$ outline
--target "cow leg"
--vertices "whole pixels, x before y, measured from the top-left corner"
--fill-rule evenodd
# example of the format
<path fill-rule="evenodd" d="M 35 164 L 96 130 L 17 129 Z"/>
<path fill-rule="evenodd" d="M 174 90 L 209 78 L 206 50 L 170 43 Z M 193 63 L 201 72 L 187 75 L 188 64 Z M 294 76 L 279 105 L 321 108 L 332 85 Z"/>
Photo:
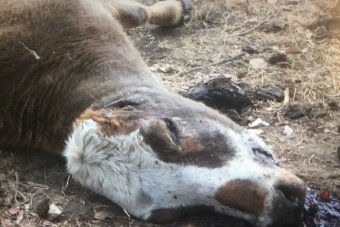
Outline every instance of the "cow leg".
<path fill-rule="evenodd" d="M 168 0 L 160 1 L 150 6 L 147 6 L 134 1 L 127 0 L 125 1 L 117 0 L 113 1 L 111 0 L 108 5 L 113 14 L 118 20 L 124 28 L 130 28 L 138 26 L 148 22 L 162 26 L 177 26 L 190 19 L 190 12 L 192 8 L 191 0 Z"/>

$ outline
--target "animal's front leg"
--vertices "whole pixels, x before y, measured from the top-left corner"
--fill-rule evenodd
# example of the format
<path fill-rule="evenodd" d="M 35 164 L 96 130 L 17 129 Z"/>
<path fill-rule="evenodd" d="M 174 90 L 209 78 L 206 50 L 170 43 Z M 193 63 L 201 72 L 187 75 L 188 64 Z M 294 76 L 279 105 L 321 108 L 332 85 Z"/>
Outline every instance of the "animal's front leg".
<path fill-rule="evenodd" d="M 176 26 L 180 25 L 184 22 L 189 20 L 192 7 L 192 3 L 191 0 L 170 0 L 160 1 L 150 6 L 147 6 L 134 1 L 114 1 L 110 0 L 108 1 L 104 1 L 104 5 L 111 11 L 114 16 L 120 23 L 124 28 L 130 28 L 138 26 L 148 22 L 162 26 Z"/>
<path fill-rule="evenodd" d="M 191 0 L 167 0 L 163 1 L 160 1 L 151 6 L 150 9 L 151 14 L 150 19 L 150 23 L 155 24 L 157 24 L 163 26 L 176 26 L 180 25 L 184 22 L 190 20 L 191 12 L 192 8 L 192 4 Z"/>

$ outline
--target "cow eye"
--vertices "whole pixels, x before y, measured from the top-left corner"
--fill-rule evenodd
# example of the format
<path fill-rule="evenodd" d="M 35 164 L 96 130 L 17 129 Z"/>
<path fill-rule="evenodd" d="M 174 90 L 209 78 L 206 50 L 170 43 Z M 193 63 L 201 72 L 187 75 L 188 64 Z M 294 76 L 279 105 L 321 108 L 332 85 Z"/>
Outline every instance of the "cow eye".
<path fill-rule="evenodd" d="M 259 154 L 264 155 L 264 156 L 269 158 L 272 159 L 273 159 L 273 155 L 266 151 L 260 148 L 253 148 L 252 150 L 254 154 Z"/>
<path fill-rule="evenodd" d="M 169 119 L 161 118 L 163 119 L 154 119 L 150 121 L 144 125 L 140 128 L 140 132 L 144 139 L 145 143 L 149 144 L 153 149 L 155 151 L 161 153 L 167 153 L 179 150 L 178 144 L 179 140 L 177 127 L 173 121 Z"/>
<path fill-rule="evenodd" d="M 169 131 L 170 131 L 172 140 L 177 144 L 179 144 L 179 132 L 177 127 L 174 121 L 168 118 L 163 118 L 162 120 L 164 121 Z"/>
<path fill-rule="evenodd" d="M 104 106 L 106 108 L 119 108 L 117 109 L 123 108 L 129 106 L 136 107 L 140 105 L 140 103 L 133 101 L 122 99 L 118 99 L 120 100 L 115 101 Z"/>
<path fill-rule="evenodd" d="M 259 148 L 252 148 L 253 153 L 256 155 L 263 155 L 261 156 L 266 158 L 265 159 L 261 158 L 258 159 L 261 160 L 267 163 L 269 163 L 273 164 L 277 166 L 280 166 L 280 163 L 274 158 L 273 154 L 272 154 L 269 152 L 263 149 Z"/>

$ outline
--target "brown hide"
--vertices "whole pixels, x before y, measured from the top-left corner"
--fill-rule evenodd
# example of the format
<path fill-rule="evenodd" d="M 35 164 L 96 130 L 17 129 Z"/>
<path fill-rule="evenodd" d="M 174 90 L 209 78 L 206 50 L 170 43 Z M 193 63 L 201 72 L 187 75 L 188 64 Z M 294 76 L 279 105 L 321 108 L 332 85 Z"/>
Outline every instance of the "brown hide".
<path fill-rule="evenodd" d="M 46 149 L 52 152 L 60 152 L 72 125 L 73 119 L 90 106 L 104 104 L 125 92 L 127 88 L 136 87 L 151 87 L 155 84 L 139 54 L 127 38 L 121 26 L 110 11 L 97 1 L 91 0 L 66 0 L 62 1 L 32 0 L 27 1 L 15 0 L 8 1 L 0 0 L 0 79 L 1 83 L 0 96 L 0 143 L 2 147 L 29 147 Z"/>

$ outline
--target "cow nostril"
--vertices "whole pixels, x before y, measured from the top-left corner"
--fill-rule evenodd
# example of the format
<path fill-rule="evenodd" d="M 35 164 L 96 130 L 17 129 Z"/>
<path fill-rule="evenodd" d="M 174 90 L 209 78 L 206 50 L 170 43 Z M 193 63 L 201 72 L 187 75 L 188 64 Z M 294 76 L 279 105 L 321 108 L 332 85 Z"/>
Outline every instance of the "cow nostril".
<path fill-rule="evenodd" d="M 273 208 L 272 213 L 273 221 L 269 227 L 285 227 L 289 226 L 296 227 L 300 227 L 302 223 L 303 207 L 305 194 L 304 190 L 302 186 L 296 182 L 285 182 L 283 183 L 277 184 L 275 188 L 277 192 L 277 196 L 273 204 Z"/>
<path fill-rule="evenodd" d="M 276 186 L 276 188 L 278 191 L 278 192 L 282 193 L 282 194 L 286 200 L 290 202 L 291 204 L 296 206 L 300 206 L 302 204 L 300 203 L 304 201 L 305 193 L 305 192 L 299 185 L 289 184 L 280 184 Z"/>
<path fill-rule="evenodd" d="M 303 209 L 306 190 L 303 181 L 293 174 L 287 171 L 283 170 L 277 175 L 275 187 L 276 192 L 273 201 L 271 215 L 272 213 L 272 222 L 271 227 L 284 227 L 289 226 L 296 227 L 300 227 L 302 222 Z"/>

